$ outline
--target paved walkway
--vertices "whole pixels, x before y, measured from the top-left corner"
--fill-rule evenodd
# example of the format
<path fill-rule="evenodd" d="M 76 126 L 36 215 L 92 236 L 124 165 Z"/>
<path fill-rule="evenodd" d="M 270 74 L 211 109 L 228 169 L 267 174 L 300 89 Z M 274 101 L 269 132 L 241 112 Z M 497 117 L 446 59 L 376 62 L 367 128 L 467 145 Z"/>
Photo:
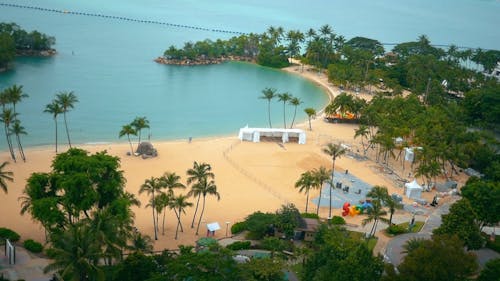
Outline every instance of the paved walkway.
<path fill-rule="evenodd" d="M 21 247 L 16 247 L 16 264 L 10 266 L 6 257 L 2 251 L 0 259 L 0 276 L 2 275 L 6 278 L 10 280 L 18 280 L 20 279 L 30 281 L 48 281 L 52 278 L 52 274 L 44 274 L 43 270 L 48 264 L 51 260 L 36 257 L 28 252 L 28 251 Z"/>

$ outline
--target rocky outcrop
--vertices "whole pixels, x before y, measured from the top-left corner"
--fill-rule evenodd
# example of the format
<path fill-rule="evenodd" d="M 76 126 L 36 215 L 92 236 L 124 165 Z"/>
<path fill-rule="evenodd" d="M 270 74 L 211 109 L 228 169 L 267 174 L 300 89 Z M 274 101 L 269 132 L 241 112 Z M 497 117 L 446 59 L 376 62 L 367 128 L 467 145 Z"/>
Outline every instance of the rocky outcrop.
<path fill-rule="evenodd" d="M 194 59 L 174 59 L 163 57 L 157 57 L 154 61 L 161 64 L 172 65 L 188 66 L 203 65 L 208 65 L 219 64 L 228 61 L 242 61 L 255 63 L 255 59 L 248 57 L 230 56 L 232 57 L 207 58 L 202 58 L 202 57 Z"/>

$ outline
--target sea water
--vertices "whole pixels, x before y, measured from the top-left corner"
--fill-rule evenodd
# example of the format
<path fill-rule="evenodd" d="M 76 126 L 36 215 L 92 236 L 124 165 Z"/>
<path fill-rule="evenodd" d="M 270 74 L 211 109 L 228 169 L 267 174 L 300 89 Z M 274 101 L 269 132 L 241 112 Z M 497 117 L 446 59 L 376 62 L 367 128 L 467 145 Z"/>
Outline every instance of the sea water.
<path fill-rule="evenodd" d="M 226 39 L 236 34 L 210 31 L 216 29 L 247 33 L 263 33 L 270 25 L 305 31 L 329 23 L 337 33 L 346 37 L 365 36 L 387 43 L 415 40 L 420 34 L 426 34 L 434 44 L 452 44 L 490 49 L 500 49 L 500 16 L 500 2 L 475 0 L 369 1 L 328 1 L 324 0 L 306 1 L 286 0 L 264 1 L 220 0 L 216 1 L 172 0 L 98 0 L 76 1 L 49 0 L 41 1 L 28 0 L 0 1 L 7 3 L 140 19 L 203 28 L 199 29 L 112 19 L 0 6 L 0 22 L 16 22 L 26 30 L 38 30 L 55 37 L 58 54 L 50 58 L 18 58 L 14 69 L 0 74 L 0 90 L 14 84 L 22 85 L 29 96 L 18 105 L 19 118 L 29 134 L 22 141 L 29 146 L 54 143 L 54 123 L 51 115 L 43 112 L 44 107 L 61 91 L 74 91 L 79 101 L 68 114 L 68 123 L 73 140 L 78 143 L 118 141 L 118 131 L 137 116 L 145 116 L 150 122 L 151 130 L 144 133 L 156 140 L 235 134 L 241 126 L 267 126 L 267 101 L 258 98 L 264 88 L 271 87 L 298 97 L 304 102 L 297 109 L 297 121 L 305 121 L 304 107 L 320 109 L 329 101 L 322 89 L 308 81 L 280 71 L 245 63 L 232 62 L 219 65 L 188 67 L 159 65 L 152 61 L 171 45 L 181 46 L 188 41 Z M 273 127 L 283 126 L 283 105 L 275 100 L 271 108 Z M 287 105 L 286 122 L 289 127 L 295 109 Z M 61 117 L 59 121 L 60 142 L 65 141 Z M 5 142 L 0 142 L 0 147 L 5 147 Z"/>

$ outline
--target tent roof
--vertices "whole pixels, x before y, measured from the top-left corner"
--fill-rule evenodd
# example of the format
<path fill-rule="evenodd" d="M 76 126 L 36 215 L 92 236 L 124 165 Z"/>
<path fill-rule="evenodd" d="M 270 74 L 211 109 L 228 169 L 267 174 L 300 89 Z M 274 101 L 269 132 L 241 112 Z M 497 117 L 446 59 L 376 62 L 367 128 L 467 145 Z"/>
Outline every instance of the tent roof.
<path fill-rule="evenodd" d="M 415 178 L 413 181 L 409 183 L 405 183 L 405 187 L 408 189 L 418 189 L 422 190 L 423 189 L 417 182 Z"/>

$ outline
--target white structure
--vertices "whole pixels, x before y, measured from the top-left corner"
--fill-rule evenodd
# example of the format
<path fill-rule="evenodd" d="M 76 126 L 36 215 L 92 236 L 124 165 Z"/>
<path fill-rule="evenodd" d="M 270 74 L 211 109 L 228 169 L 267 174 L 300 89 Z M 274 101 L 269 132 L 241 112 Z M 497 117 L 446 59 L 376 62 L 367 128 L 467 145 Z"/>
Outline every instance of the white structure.
<path fill-rule="evenodd" d="M 291 129 L 269 128 L 250 128 L 246 127 L 240 129 L 238 137 L 241 140 L 256 142 L 260 142 L 260 138 L 263 137 L 281 138 L 283 143 L 289 142 L 289 138 L 297 138 L 299 144 L 305 144 L 306 140 L 306 134 L 303 130 L 297 129 Z"/>
<path fill-rule="evenodd" d="M 493 77 L 500 81 L 500 62 L 498 62 L 496 67 L 490 72 L 488 73 L 489 72 L 484 72 L 485 76 L 492 77 Z"/>
<path fill-rule="evenodd" d="M 416 179 L 413 179 L 415 180 L 409 183 L 405 183 L 405 189 L 406 189 L 405 193 L 408 198 L 413 199 L 420 199 L 423 188 L 417 183 Z"/>

